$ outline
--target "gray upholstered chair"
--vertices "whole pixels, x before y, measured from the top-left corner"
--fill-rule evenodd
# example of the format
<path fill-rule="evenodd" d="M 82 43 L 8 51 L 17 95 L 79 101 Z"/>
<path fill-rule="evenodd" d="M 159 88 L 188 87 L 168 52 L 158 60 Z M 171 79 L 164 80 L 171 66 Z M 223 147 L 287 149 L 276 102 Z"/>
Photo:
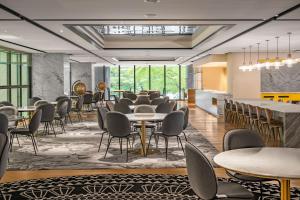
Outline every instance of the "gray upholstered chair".
<path fill-rule="evenodd" d="M 162 127 L 158 131 L 154 132 L 150 135 L 147 151 L 147 153 L 149 149 L 152 136 L 164 137 L 165 141 L 166 156 L 166 160 L 168 156 L 168 139 L 171 137 L 176 137 L 178 142 L 180 142 L 183 153 L 184 151 L 182 144 L 181 139 L 179 136 L 181 133 L 183 129 L 184 119 L 184 113 L 181 111 L 175 111 L 173 112 L 168 114 L 164 119 L 162 123 Z"/>
<path fill-rule="evenodd" d="M 127 93 L 127 98 L 133 101 L 135 101 L 137 99 L 137 95 L 133 93 Z"/>
<path fill-rule="evenodd" d="M 57 102 L 62 99 L 69 98 L 66 96 L 61 96 L 57 97 L 55 101 L 57 101 Z"/>
<path fill-rule="evenodd" d="M 68 114 L 68 100 L 66 99 L 61 99 L 57 104 L 56 117 L 55 115 L 54 119 L 59 122 L 60 125 L 63 132 L 66 132 L 64 126 L 64 121 Z"/>
<path fill-rule="evenodd" d="M 166 101 L 162 98 L 156 98 L 151 101 L 151 105 L 158 105 L 165 102 Z"/>
<path fill-rule="evenodd" d="M 0 108 L 0 113 L 1 113 L 5 114 L 8 118 L 11 117 L 17 117 L 18 113 L 17 108 L 13 106 L 3 106 L 1 107 Z M 11 129 L 16 128 L 19 120 L 15 120 L 17 121 L 13 121 L 9 122 L 9 129 Z M 23 123 L 24 125 L 24 122 Z"/>
<path fill-rule="evenodd" d="M 44 125 L 44 133 L 50 134 L 50 130 L 51 128 L 56 138 L 56 133 L 53 124 L 55 113 L 55 106 L 49 103 L 45 104 L 43 104 L 37 107 L 37 109 L 43 110 L 42 111 L 41 123 L 45 124 Z"/>
<path fill-rule="evenodd" d="M 170 97 L 166 96 L 162 98 L 166 101 L 164 102 L 169 102 L 169 98 Z"/>
<path fill-rule="evenodd" d="M 171 111 L 176 111 L 177 109 L 177 102 L 175 100 L 171 100 L 170 102 L 169 100 L 169 104 Z"/>
<path fill-rule="evenodd" d="M 254 198 L 253 194 L 243 187 L 236 183 L 218 181 L 213 168 L 209 161 L 205 156 L 200 150 L 190 143 L 186 143 L 185 147 L 186 155 L 186 162 L 188 178 L 190 184 L 193 190 L 199 198 L 204 199 L 202 200 L 221 199 L 231 200 L 238 199 L 247 199 L 249 200 Z"/>
<path fill-rule="evenodd" d="M 223 150 L 226 151 L 237 149 L 248 148 L 255 148 L 264 147 L 265 145 L 263 140 L 259 134 L 255 131 L 247 129 L 234 129 L 225 133 L 223 140 Z M 263 183 L 261 182 L 272 181 L 272 179 L 262 178 L 245 175 L 241 174 L 237 172 L 226 170 L 226 173 L 232 178 L 246 182 L 259 182 L 262 190 Z"/>
<path fill-rule="evenodd" d="M 155 110 L 149 105 L 139 105 L 134 109 L 134 113 L 155 113 Z M 155 130 L 156 126 L 156 125 L 157 124 L 153 123 L 146 122 L 145 127 L 151 129 L 151 133 L 152 132 Z M 142 126 L 142 124 L 140 123 L 134 123 L 133 125 L 135 129 L 140 129 Z"/>
<path fill-rule="evenodd" d="M 32 106 L 33 106 L 36 101 L 43 100 L 39 97 L 32 97 L 31 99 L 30 97 L 29 105 Z"/>
<path fill-rule="evenodd" d="M 131 113 L 131 109 L 129 108 L 128 104 L 123 102 L 118 102 L 120 103 L 115 103 L 114 107 L 114 111 L 120 112 L 124 114 L 128 114 Z"/>
<path fill-rule="evenodd" d="M 117 95 L 112 95 L 114 98 L 115 103 L 118 103 L 120 99 Z"/>
<path fill-rule="evenodd" d="M 87 111 L 91 111 L 93 108 L 92 109 L 93 98 L 93 94 L 91 93 L 85 93 L 83 96 L 83 104 L 86 108 Z"/>
<path fill-rule="evenodd" d="M 15 106 L 13 104 L 7 101 L 1 101 L 0 104 L 4 105 L 5 106 Z"/>
<path fill-rule="evenodd" d="M 110 145 L 113 138 L 118 138 L 120 142 L 120 150 L 122 155 L 122 139 L 126 139 L 126 145 L 127 149 L 126 156 L 126 160 L 128 163 L 128 146 L 130 137 L 135 137 L 133 136 L 137 135 L 141 138 L 140 134 L 137 132 L 132 132 L 130 122 L 126 116 L 119 112 L 111 111 L 106 114 L 106 119 L 107 129 L 109 134 L 109 138 L 107 148 L 104 157 L 105 159 Z M 142 141 L 141 140 L 142 148 L 144 149 Z M 143 152 L 144 154 L 145 156 L 145 152 Z"/>
<path fill-rule="evenodd" d="M 189 108 L 186 106 L 184 106 L 179 109 L 180 110 L 184 112 L 184 120 L 183 129 L 182 134 L 183 132 L 186 142 L 187 140 L 187 139 L 186 135 L 185 130 L 187 127 L 189 123 Z"/>
<path fill-rule="evenodd" d="M 72 125 L 73 124 L 72 121 L 70 114 L 72 110 L 72 100 L 70 98 L 66 98 L 66 100 L 68 103 L 67 114 L 65 122 L 66 121 L 67 123 L 67 117 Z"/>
<path fill-rule="evenodd" d="M 160 97 L 160 92 L 154 92 L 150 93 L 150 100 L 153 100 Z"/>
<path fill-rule="evenodd" d="M 72 113 L 73 112 L 76 112 L 77 113 L 78 121 L 82 121 L 81 112 L 83 105 L 83 97 L 81 96 L 79 96 L 76 102 L 75 107 L 76 108 L 71 108 Z"/>
<path fill-rule="evenodd" d="M 106 119 L 106 115 L 108 111 L 108 109 L 103 107 L 99 108 L 97 108 L 97 119 L 98 125 L 102 132 L 100 141 L 98 149 L 98 153 L 100 150 L 104 134 L 108 133 L 107 132 Z"/>
<path fill-rule="evenodd" d="M 119 103 L 126 103 L 128 105 L 133 105 L 133 101 L 128 98 L 124 98 L 120 99 Z"/>
<path fill-rule="evenodd" d="M 34 149 L 35 155 L 37 155 L 38 148 L 37 147 L 37 143 L 34 135 L 35 133 L 38 129 L 39 128 L 42 115 L 42 110 L 40 110 L 38 109 L 33 115 L 29 124 L 28 128 L 17 128 L 11 131 L 12 136 L 11 145 L 10 143 L 11 147 L 12 150 L 13 140 L 14 136 L 17 135 L 22 135 L 27 136 L 31 138 L 33 147 Z"/>
<path fill-rule="evenodd" d="M 111 101 L 106 101 L 106 108 L 110 111 L 114 111 L 114 103 Z"/>
<path fill-rule="evenodd" d="M 37 107 L 43 104 L 47 104 L 50 103 L 46 100 L 39 100 L 35 102 L 34 105 L 36 107 Z"/>
<path fill-rule="evenodd" d="M 147 104 L 145 105 L 150 105 L 151 103 L 148 96 L 138 96 L 138 97 L 134 104 L 136 105 Z"/>
<path fill-rule="evenodd" d="M 3 176 L 6 170 L 7 166 L 8 159 L 9 143 L 9 139 L 7 131 L 8 127 L 8 120 L 5 114 L 0 113 L 0 181 Z"/>
<path fill-rule="evenodd" d="M 170 106 L 168 102 L 166 102 L 159 104 L 156 108 L 156 110 L 155 108 L 156 113 L 170 113 L 172 111 Z"/>

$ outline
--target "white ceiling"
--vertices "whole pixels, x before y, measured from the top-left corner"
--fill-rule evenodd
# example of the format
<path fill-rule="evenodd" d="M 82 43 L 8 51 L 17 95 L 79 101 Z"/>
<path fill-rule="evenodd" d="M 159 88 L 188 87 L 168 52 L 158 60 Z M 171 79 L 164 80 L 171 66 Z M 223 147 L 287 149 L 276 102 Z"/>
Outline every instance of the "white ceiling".
<path fill-rule="evenodd" d="M 28 0 L 24 1 L 16 0 L 0 0 L 2 4 L 33 20 L 49 29 L 95 53 L 115 63 L 111 58 L 114 57 L 157 57 L 161 56 L 166 57 L 183 57 L 187 59 L 261 22 L 283 11 L 300 3 L 300 0 L 228 0 L 224 1 L 216 0 L 161 0 L 156 4 L 146 3 L 142 0 L 39 0 Z M 232 28 L 216 36 L 211 40 L 198 46 L 192 50 L 104 50 L 98 49 L 75 34 L 63 26 L 63 24 L 96 24 L 111 23 L 121 23 L 161 23 L 166 24 L 170 23 L 191 24 L 235 24 Z M 10 35 L 17 36 L 19 39 L 6 39 L 9 41 L 28 46 L 48 52 L 57 52 L 69 54 L 73 54 L 72 58 L 76 59 L 80 61 L 105 63 L 104 61 L 77 47 L 25 21 L 21 21 L 17 18 L 3 10 L 0 10 L 0 35 Z M 221 46 L 211 51 L 211 53 L 223 53 L 239 51 L 244 47 L 269 39 L 270 41 L 270 49 L 275 51 L 275 36 L 280 36 L 280 47 L 283 52 L 287 49 L 286 43 L 287 39 L 286 32 L 293 32 L 292 39 L 292 49 L 300 49 L 300 8 L 283 17 L 282 19 L 299 19 L 292 21 L 277 21 L 269 23 Z M 29 52 L 33 51 L 3 42 L 0 42 L 1 46 L 18 49 Z M 158 15 L 150 19 L 143 16 L 148 13 L 154 13 Z"/>

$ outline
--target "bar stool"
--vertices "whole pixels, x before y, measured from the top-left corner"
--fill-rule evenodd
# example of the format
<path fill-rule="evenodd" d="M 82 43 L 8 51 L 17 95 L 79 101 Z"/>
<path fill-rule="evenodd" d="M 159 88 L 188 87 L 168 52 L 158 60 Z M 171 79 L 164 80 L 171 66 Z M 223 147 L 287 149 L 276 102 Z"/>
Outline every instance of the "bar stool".
<path fill-rule="evenodd" d="M 244 122 L 245 120 L 244 115 L 245 117 L 243 106 L 241 103 L 237 102 L 235 102 L 237 115 L 237 119 L 235 123 L 236 127 L 239 128 L 244 128 Z"/>
<path fill-rule="evenodd" d="M 231 114 L 230 119 L 230 123 L 231 123 L 235 126 L 236 126 L 236 122 L 238 117 L 238 113 L 236 107 L 236 106 L 233 101 L 234 100 L 229 100 L 230 106 L 230 112 Z"/>
<path fill-rule="evenodd" d="M 266 143 L 267 142 L 271 139 L 273 139 L 275 144 L 276 145 L 280 146 L 282 145 L 283 133 L 283 125 L 282 123 L 278 121 L 273 118 L 273 111 L 265 108 L 264 111 L 266 116 L 267 122 L 265 125 L 266 129 L 267 137 Z"/>
<path fill-rule="evenodd" d="M 226 99 L 224 99 L 224 103 L 225 101 L 224 106 L 224 121 L 226 122 L 230 122 L 231 114 L 231 106 L 228 100 Z"/>
<path fill-rule="evenodd" d="M 258 131 L 259 134 L 264 138 L 266 137 L 264 128 L 267 123 L 267 122 L 266 118 L 262 115 L 262 111 L 263 109 L 261 107 L 255 106 L 256 117 L 254 121 L 254 126 Z"/>

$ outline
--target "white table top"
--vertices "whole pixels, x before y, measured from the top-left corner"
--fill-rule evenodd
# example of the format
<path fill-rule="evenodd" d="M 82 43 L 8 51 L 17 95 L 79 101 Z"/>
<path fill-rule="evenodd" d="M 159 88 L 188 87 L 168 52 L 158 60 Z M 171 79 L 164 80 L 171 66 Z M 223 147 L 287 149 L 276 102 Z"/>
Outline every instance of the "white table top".
<path fill-rule="evenodd" d="M 287 103 L 281 102 L 277 102 L 268 100 L 254 99 L 233 99 L 234 103 L 236 100 L 236 102 L 248 104 L 255 106 L 261 107 L 262 108 L 266 108 L 271 110 L 280 112 L 285 113 L 300 113 L 300 105 L 296 104 Z"/>
<path fill-rule="evenodd" d="M 11 122 L 17 121 L 23 119 L 21 118 L 23 117 L 14 115 L 12 116 L 8 116 L 8 121 Z"/>
<path fill-rule="evenodd" d="M 127 118 L 128 116 L 129 121 L 161 121 L 165 118 L 167 114 L 161 113 L 133 113 L 131 114 L 126 114 Z"/>
<path fill-rule="evenodd" d="M 137 107 L 141 105 L 129 105 L 129 107 L 132 111 L 133 110 Z M 149 105 L 155 110 L 157 106 L 158 105 Z"/>
<path fill-rule="evenodd" d="M 272 178 L 300 179 L 300 148 L 279 148 L 265 147 L 263 148 L 249 148 L 226 151 L 219 154 L 214 157 L 214 162 L 222 167 L 226 168 L 226 169 L 250 175 L 257 176 Z"/>
<path fill-rule="evenodd" d="M 21 107 L 17 108 L 18 112 L 33 112 L 37 109 L 36 108 L 35 106 L 24 106 L 26 107 Z"/>

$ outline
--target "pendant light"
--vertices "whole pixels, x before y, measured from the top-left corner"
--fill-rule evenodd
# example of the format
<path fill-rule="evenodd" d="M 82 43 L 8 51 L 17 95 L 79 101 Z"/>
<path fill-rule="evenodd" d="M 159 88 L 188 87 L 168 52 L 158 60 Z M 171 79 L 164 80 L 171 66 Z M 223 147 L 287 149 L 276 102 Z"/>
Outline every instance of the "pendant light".
<path fill-rule="evenodd" d="M 243 63 L 240 67 L 239 65 L 239 69 L 243 71 L 244 73 L 248 68 L 247 64 L 246 66 L 245 57 L 245 48 L 243 48 Z"/>
<path fill-rule="evenodd" d="M 282 65 L 283 67 L 283 64 L 280 59 L 279 57 L 278 46 L 279 37 L 278 36 L 274 38 L 276 38 L 276 58 L 274 64 L 273 62 L 273 66 L 276 68 L 274 69 L 279 69 Z"/>
<path fill-rule="evenodd" d="M 290 38 L 292 33 L 290 32 L 286 33 L 288 34 L 288 38 L 289 40 L 288 45 L 289 49 L 287 58 L 283 60 L 283 63 L 287 65 L 288 67 L 292 67 L 293 65 L 293 64 L 297 63 L 297 60 L 293 59 L 292 58 L 290 43 Z"/>
<path fill-rule="evenodd" d="M 266 54 L 267 52 L 266 62 L 265 60 L 264 66 L 267 68 L 265 69 L 270 69 L 271 65 L 271 63 L 269 59 L 268 45 L 269 41 L 270 40 L 266 40 L 266 45 L 267 49 Z"/>
<path fill-rule="evenodd" d="M 249 71 L 251 71 L 255 68 L 254 67 L 252 63 L 252 47 L 250 44 L 249 49 L 249 66 L 248 67 Z"/>
<path fill-rule="evenodd" d="M 263 69 L 263 65 L 264 64 L 260 63 L 259 59 L 260 61 L 260 43 L 257 43 L 257 64 L 256 62 L 255 67 L 257 70 L 261 70 L 262 67 Z"/>

